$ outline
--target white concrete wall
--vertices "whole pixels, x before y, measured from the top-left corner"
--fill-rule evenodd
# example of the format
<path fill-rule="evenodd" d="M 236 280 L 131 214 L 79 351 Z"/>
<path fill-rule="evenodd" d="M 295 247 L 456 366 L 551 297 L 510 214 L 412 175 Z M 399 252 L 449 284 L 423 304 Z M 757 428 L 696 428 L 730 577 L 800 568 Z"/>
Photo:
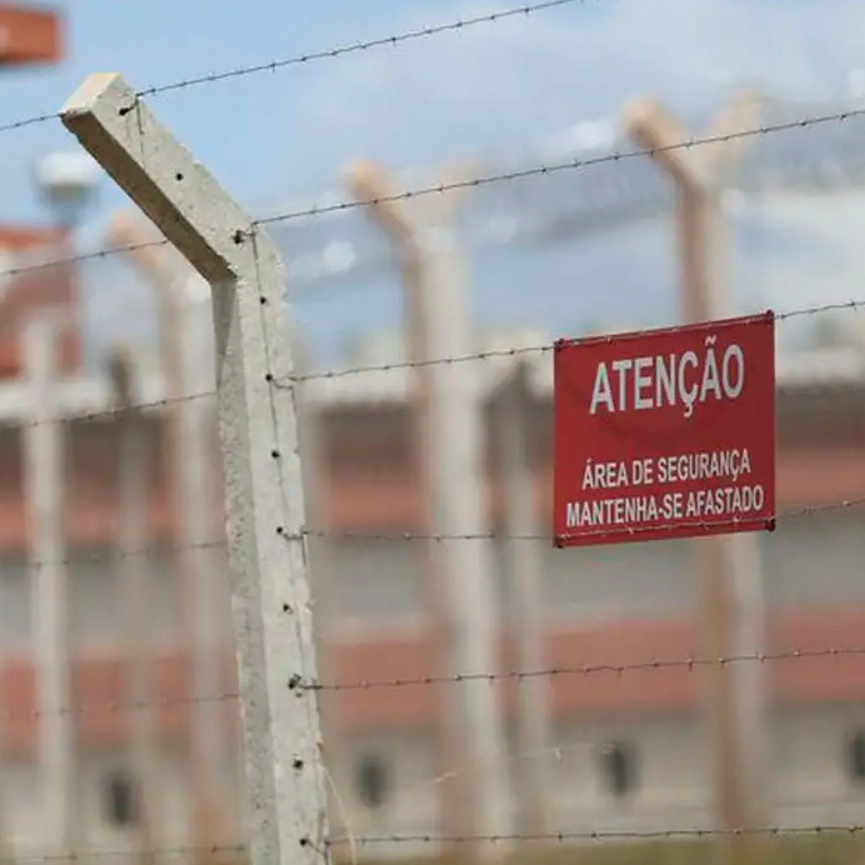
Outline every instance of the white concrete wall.
<path fill-rule="evenodd" d="M 548 755 L 551 786 L 550 831 L 567 833 L 642 832 L 708 829 L 712 827 L 709 755 L 700 718 L 696 715 L 658 718 L 603 719 L 560 725 Z M 865 805 L 865 782 L 852 780 L 846 752 L 850 735 L 857 730 L 865 731 L 865 708 L 830 706 L 815 709 L 775 710 L 772 720 L 770 767 L 774 801 L 770 821 L 775 826 L 861 825 Z M 372 744 L 388 757 L 393 775 L 393 800 L 372 812 L 362 806 L 356 786 L 347 785 L 340 795 L 351 816 L 351 829 L 355 834 L 436 833 L 435 781 L 430 740 L 416 733 L 404 736 L 362 737 L 351 742 L 349 752 L 357 762 Z M 630 744 L 635 757 L 637 782 L 633 791 L 619 798 L 611 792 L 604 767 L 603 752 L 608 746 L 616 742 Z M 375 852 L 391 855 L 432 852 L 426 844 L 410 851 L 399 844 L 375 848 Z M 512 767 L 518 755 L 509 755 Z"/>
<path fill-rule="evenodd" d="M 554 800 L 553 827 L 564 831 L 647 830 L 708 827 L 708 766 L 699 718 L 636 719 L 622 717 L 564 726 L 557 731 L 556 749 L 550 755 Z M 590 620 L 597 616 L 678 616 L 694 610 L 697 600 L 690 545 L 681 541 L 558 552 L 544 543 L 547 568 L 545 590 L 549 620 L 558 624 Z M 775 710 L 771 736 L 776 807 L 773 819 L 778 824 L 861 823 L 865 807 L 865 786 L 851 779 L 845 760 L 849 737 L 857 729 L 865 729 L 865 708 L 825 706 L 793 711 Z M 844 511 L 780 523 L 775 533 L 759 535 L 765 570 L 765 592 L 770 610 L 812 604 L 841 604 L 865 601 L 861 565 L 865 558 L 865 536 L 857 513 Z M 337 627 L 346 631 L 415 626 L 425 613 L 421 544 L 412 542 L 351 541 L 332 545 L 329 560 L 336 568 Z M 355 760 L 368 751 L 384 753 L 391 767 L 390 789 L 397 794 L 378 810 L 364 807 L 351 776 L 339 796 L 354 835 L 435 831 L 437 798 L 432 742 L 423 730 L 396 734 L 366 734 L 348 743 Z M 122 636 L 117 573 L 110 558 L 92 558 L 84 552 L 71 568 L 74 633 L 79 646 L 98 647 L 117 643 Z M 31 606 L 28 574 L 21 558 L 0 560 L 0 655 L 28 647 L 31 637 Z M 13 760 L 5 769 L 2 813 L 21 844 L 40 844 L 40 794 L 35 766 Z M 100 780 L 122 755 L 107 752 L 85 754 L 82 800 L 87 806 L 90 837 L 95 847 L 117 849 L 129 833 L 105 825 L 97 808 Z M 159 640 L 169 640 L 178 633 L 179 617 L 171 560 L 164 554 L 147 558 L 153 577 L 149 619 Z M 162 757 L 165 846 L 185 846 L 187 825 L 182 758 L 168 752 Z M 638 756 L 639 787 L 619 800 L 604 785 L 600 754 L 613 741 L 631 742 Z M 505 589 L 500 568 L 499 601 L 504 603 Z"/>
<path fill-rule="evenodd" d="M 135 843 L 135 828 L 113 826 L 106 815 L 106 781 L 113 771 L 128 769 L 128 756 L 119 750 L 86 751 L 81 769 L 80 785 L 91 849 L 119 849 Z M 181 749 L 163 747 L 158 751 L 156 773 L 160 781 L 153 819 L 154 845 L 163 848 L 187 848 L 191 842 L 189 830 L 190 812 L 186 789 L 185 759 Z"/>
<path fill-rule="evenodd" d="M 549 621 L 557 624 L 618 616 L 673 617 L 688 614 L 697 607 L 697 584 L 693 572 L 693 549 L 687 542 L 660 542 L 558 551 L 542 540 L 545 571 L 544 589 Z M 865 560 L 865 536 L 858 513 L 841 511 L 779 522 L 776 532 L 759 534 L 764 571 L 764 592 L 768 608 L 778 610 L 802 605 L 865 602 L 865 583 L 861 578 L 861 562 Z M 328 561 L 334 576 L 335 627 L 345 632 L 363 632 L 385 627 L 410 628 L 422 621 L 426 604 L 421 542 L 398 540 L 350 540 L 329 542 Z M 122 618 L 117 615 L 120 594 L 116 568 L 107 549 L 73 551 L 74 563 L 70 569 L 73 627 L 76 642 L 83 646 L 103 646 L 121 639 Z M 15 651 L 29 646 L 32 619 L 29 581 L 22 557 L 0 559 L 0 650 Z M 152 577 L 148 620 L 158 641 L 169 640 L 178 634 L 180 616 L 174 566 L 168 550 L 158 550 L 144 559 Z M 501 545 L 494 543 L 500 609 L 504 609 L 507 595 Z"/>
<path fill-rule="evenodd" d="M 700 717 L 683 715 L 651 718 L 609 718 L 559 725 L 548 755 L 551 801 L 550 830 L 568 833 L 590 832 L 691 830 L 711 827 L 709 762 Z M 770 767 L 774 806 L 771 821 L 775 826 L 860 825 L 865 805 L 865 782 L 853 779 L 847 759 L 848 738 L 857 731 L 865 732 L 865 707 L 824 706 L 811 709 L 775 709 L 772 720 Z M 440 779 L 436 775 L 432 737 L 422 729 L 397 733 L 364 733 L 347 742 L 351 769 L 338 793 L 341 821 L 353 836 L 436 833 Z M 134 843 L 134 831 L 109 824 L 104 809 L 104 784 L 111 771 L 125 766 L 126 755 L 120 750 L 88 751 L 83 754 L 80 781 L 88 850 L 122 850 Z M 36 764 L 12 760 L 4 768 L 2 819 L 18 851 L 45 851 L 39 777 Z M 163 848 L 182 848 L 190 844 L 183 754 L 177 749 L 163 748 L 159 755 L 160 790 L 156 845 Z M 636 787 L 620 798 L 612 793 L 604 767 L 603 751 L 613 743 L 625 743 L 634 750 Z M 364 805 L 356 772 L 362 757 L 376 754 L 387 763 L 387 798 L 379 808 Z M 426 844 L 412 851 L 396 844 L 377 853 L 407 854 L 433 852 Z M 508 755 L 511 768 L 519 755 Z"/>
<path fill-rule="evenodd" d="M 855 802 L 860 809 L 858 821 L 861 822 L 862 810 L 865 806 L 865 781 L 855 779 L 851 773 L 848 750 L 852 736 L 858 732 L 865 734 L 865 704 L 852 704 L 841 706 L 817 706 L 795 712 L 775 711 L 772 724 L 774 752 L 773 757 L 776 798 L 795 810 L 816 802 L 835 803 Z"/>
<path fill-rule="evenodd" d="M 408 627 L 421 623 L 425 606 L 423 560 L 423 542 L 399 540 L 327 540 L 326 561 L 333 584 L 331 595 L 333 603 L 334 627 L 344 632 L 362 632 L 391 626 Z M 311 564 L 314 570 L 316 563 L 314 559 Z"/>
<path fill-rule="evenodd" d="M 338 792 L 345 809 L 346 822 L 353 834 L 379 834 L 383 832 L 416 833 L 428 832 L 436 819 L 440 779 L 436 777 L 435 758 L 432 738 L 421 730 L 382 734 L 368 733 L 352 739 L 349 746 L 349 752 L 352 763 L 345 787 Z M 386 802 L 379 808 L 367 807 L 361 794 L 356 771 L 362 759 L 370 753 L 384 760 L 388 768 L 388 794 Z"/>
<path fill-rule="evenodd" d="M 865 560 L 865 538 L 861 508 L 818 513 L 804 517 L 780 520 L 774 533 L 760 535 L 766 579 L 766 597 L 768 606 L 778 609 L 811 605 L 834 605 L 852 602 L 865 603 L 865 581 L 862 577 L 862 565 Z"/>
<path fill-rule="evenodd" d="M 123 638 L 124 619 L 122 614 L 120 585 L 117 568 L 109 548 L 95 548 L 72 551 L 69 570 L 72 640 L 80 648 L 98 648 L 120 644 Z M 22 652 L 30 646 L 32 630 L 33 602 L 28 568 L 23 558 L 6 556 L 0 560 L 0 648 L 8 652 Z M 153 640 L 157 643 L 177 638 L 180 619 L 179 597 L 174 564 L 168 550 L 155 548 L 153 553 L 142 557 L 149 574 L 150 596 L 145 618 Z"/>
<path fill-rule="evenodd" d="M 2 797 L 0 801 L 0 819 L 2 826 L 0 833 L 5 842 L 17 848 L 24 846 L 37 844 L 41 836 L 43 814 L 41 806 L 41 785 L 37 767 L 33 762 L 6 757 L 2 769 Z"/>
<path fill-rule="evenodd" d="M 698 604 L 698 582 L 694 573 L 694 547 L 686 541 L 643 543 L 558 551 L 545 541 L 541 541 L 545 566 L 544 588 L 548 620 L 559 625 L 601 617 L 674 617 L 691 614 Z M 861 578 L 861 562 L 865 560 L 865 533 L 861 529 L 861 515 L 853 511 L 839 511 L 780 521 L 775 532 L 758 534 L 764 573 L 764 596 L 768 609 L 777 610 L 808 604 L 865 603 L 865 582 Z M 423 619 L 425 592 L 422 567 L 422 543 L 409 541 L 351 540 L 330 543 L 328 558 L 335 575 L 336 626 L 349 632 L 383 627 L 410 627 Z M 504 609 L 507 595 L 502 545 L 495 543 L 500 609 Z"/>
<path fill-rule="evenodd" d="M 573 828 L 576 820 L 583 828 L 591 829 L 597 821 L 659 811 L 669 812 L 708 806 L 709 780 L 706 748 L 701 726 L 695 718 L 671 717 L 662 719 L 633 720 L 617 719 L 567 724 L 558 730 L 559 758 L 554 766 L 556 805 L 553 823 L 557 829 Z M 623 743 L 633 749 L 636 784 L 633 792 L 618 798 L 611 790 L 605 769 L 604 751 L 615 743 Z"/>
<path fill-rule="evenodd" d="M 106 784 L 110 775 L 117 770 L 128 771 L 128 755 L 121 750 L 85 750 L 79 754 L 78 803 L 83 829 L 83 855 L 88 851 L 121 851 L 133 848 L 137 838 L 135 826 L 117 826 L 111 822 L 106 799 Z M 51 851 L 52 845 L 45 835 L 45 817 L 40 773 L 37 762 L 17 759 L 4 764 L 2 775 L 2 808 L 3 834 L 15 851 L 24 854 L 40 855 Z M 162 748 L 157 755 L 157 770 L 160 783 L 157 811 L 154 815 L 154 846 L 166 849 L 182 849 L 190 845 L 188 800 L 185 794 L 184 757 L 176 748 Z"/>

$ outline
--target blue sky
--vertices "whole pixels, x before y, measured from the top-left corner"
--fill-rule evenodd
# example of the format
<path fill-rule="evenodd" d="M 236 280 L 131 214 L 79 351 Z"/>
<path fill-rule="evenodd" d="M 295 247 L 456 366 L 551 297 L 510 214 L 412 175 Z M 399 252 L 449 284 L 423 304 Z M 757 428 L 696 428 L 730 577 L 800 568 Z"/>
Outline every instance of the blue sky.
<path fill-rule="evenodd" d="M 4 122 L 58 109 L 86 74 L 95 71 L 119 71 L 137 88 L 286 56 L 325 44 L 364 25 L 357 15 L 359 4 L 346 2 L 322 15 L 322 3 L 257 1 L 242 3 L 210 0 L 205 4 L 159 0 L 120 3 L 107 0 L 90 0 L 63 4 L 68 32 L 68 54 L 65 61 L 55 68 L 5 72 L 1 113 Z M 153 107 L 238 195 L 265 199 L 275 175 L 284 169 L 289 146 L 287 107 L 302 84 L 302 76 L 287 70 L 275 76 L 260 75 L 155 98 Z M 71 146 L 71 141 L 58 122 L 7 133 L 2 157 L 4 188 L 2 218 L 42 217 L 29 185 L 28 169 L 37 153 Z M 369 24 L 386 21 L 395 4 L 379 1 Z"/>
<path fill-rule="evenodd" d="M 369 154 L 395 165 L 436 165 L 460 154 L 537 148 L 543 137 L 583 120 L 615 115 L 625 101 L 648 90 L 678 107 L 712 105 L 742 82 L 805 98 L 843 94 L 849 70 L 865 57 L 865 3 L 850 0 L 587 0 L 570 6 L 422 41 L 159 95 L 151 106 L 238 197 L 258 213 L 269 212 L 291 193 L 331 185 L 349 158 Z M 189 2 L 84 0 L 67 4 L 69 56 L 57 69 L 4 71 L 0 124 L 58 108 L 89 71 L 117 70 L 136 88 L 284 57 L 515 5 L 507 0 L 492 0 L 482 4 L 399 0 L 266 0 Z M 476 304 L 506 324 L 531 318 L 559 324 L 564 303 L 566 320 L 589 316 L 567 288 L 569 261 L 559 253 L 538 251 L 524 264 L 476 262 Z M 611 280 L 622 284 L 622 297 L 637 297 L 645 314 L 659 293 L 671 301 L 674 277 L 669 256 L 657 256 L 657 246 L 673 241 L 667 229 L 593 247 L 591 271 L 604 276 L 591 294 L 609 300 Z M 56 121 L 1 134 L 0 219 L 41 221 L 47 217 L 32 191 L 31 168 L 37 156 L 73 143 Z M 371 288 L 371 305 L 334 301 L 301 316 L 317 334 L 344 337 L 358 313 L 361 324 L 398 322 L 399 306 L 393 283 Z M 658 262 L 656 293 L 642 291 L 647 274 L 635 253 L 639 249 Z M 104 212 L 124 201 L 106 180 L 100 204 Z M 510 278 L 509 303 L 493 302 L 503 278 Z M 554 281 L 559 284 L 553 297 L 537 289 Z M 602 314 L 624 311 L 628 304 L 620 301 Z M 513 284 L 514 273 L 523 273 L 524 285 Z M 627 241 L 630 261 L 619 254 Z"/>
<path fill-rule="evenodd" d="M 467 75 L 483 77 L 472 86 L 485 85 L 483 68 L 472 69 L 471 55 L 489 54 L 495 29 L 505 32 L 504 52 L 524 21 L 497 24 L 492 31 L 434 36 L 429 46 L 415 41 L 394 49 L 346 56 L 161 95 L 153 99 L 154 109 L 235 194 L 255 202 L 268 202 L 277 188 L 306 187 L 330 180 L 344 158 L 368 144 L 383 156 L 425 160 L 448 155 L 451 149 L 501 141 L 503 127 L 500 116 L 479 124 L 463 109 L 436 134 L 431 135 L 453 94 L 449 85 L 430 93 L 428 78 L 432 63 L 460 61 Z M 136 89 L 295 55 L 474 14 L 478 8 L 450 2 L 399 2 L 395 0 L 324 2 L 313 0 L 250 0 L 244 3 L 210 0 L 205 5 L 159 0 L 117 3 L 105 0 L 65 3 L 68 38 L 68 58 L 57 67 L 5 71 L 0 125 L 59 108 L 81 79 L 91 71 L 120 71 Z M 45 218 L 32 193 L 29 170 L 40 153 L 71 146 L 69 138 L 57 122 L 7 132 L 0 161 L 5 193 L 0 203 L 0 218 Z M 573 26 L 607 14 L 606 0 L 591 0 L 546 13 L 551 24 L 568 22 Z M 523 91 L 506 110 L 521 125 L 555 121 L 555 104 L 533 119 Z M 392 97 L 404 105 L 416 95 L 422 97 L 420 108 L 426 122 L 415 123 L 417 111 L 397 111 L 387 121 L 382 116 Z M 544 61 L 530 48 L 533 77 Z M 519 4 L 500 0 L 490 10 Z M 462 94 L 457 109 L 468 107 Z"/>

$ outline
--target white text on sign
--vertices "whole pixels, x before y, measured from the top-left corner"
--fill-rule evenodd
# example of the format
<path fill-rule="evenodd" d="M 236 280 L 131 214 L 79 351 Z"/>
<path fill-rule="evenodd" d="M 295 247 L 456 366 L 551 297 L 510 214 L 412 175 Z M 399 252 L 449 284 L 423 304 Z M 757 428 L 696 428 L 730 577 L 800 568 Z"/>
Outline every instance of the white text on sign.
<path fill-rule="evenodd" d="M 700 357 L 696 351 L 621 359 L 597 363 L 589 412 L 593 416 L 601 409 L 611 412 L 639 411 L 670 406 L 683 405 L 685 418 L 692 416 L 695 404 L 715 400 L 735 400 L 741 394 L 745 380 L 745 359 L 743 349 L 735 343 L 727 346 L 719 358 L 715 350 L 716 335 L 706 337 L 704 351 Z"/>
<path fill-rule="evenodd" d="M 629 462 L 586 462 L 583 474 L 582 490 L 592 490 L 699 481 L 722 481 L 721 485 L 706 487 L 688 492 L 679 491 L 656 494 L 622 496 L 567 502 L 566 528 L 614 526 L 648 521 L 717 518 L 735 519 L 761 510 L 765 503 L 765 490 L 761 484 L 738 483 L 751 474 L 751 457 L 746 448 L 639 459 Z"/>

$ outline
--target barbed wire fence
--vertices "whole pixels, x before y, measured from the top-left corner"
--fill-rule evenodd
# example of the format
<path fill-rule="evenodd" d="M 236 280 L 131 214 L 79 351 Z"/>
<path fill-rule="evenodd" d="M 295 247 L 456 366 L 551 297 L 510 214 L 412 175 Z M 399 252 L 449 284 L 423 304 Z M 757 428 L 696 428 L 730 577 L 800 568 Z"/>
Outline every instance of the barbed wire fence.
<path fill-rule="evenodd" d="M 45 417 L 46 405 L 30 406 L 20 394 L 9 392 L 9 412 L 1 421 L 23 436 L 49 429 L 54 439 L 33 439 L 34 455 L 57 448 L 65 434 L 70 454 L 75 454 L 74 429 L 83 425 L 95 428 L 130 417 L 161 416 L 176 409 L 203 403 L 212 414 L 222 399 L 223 448 L 227 448 L 229 501 L 228 542 L 215 524 L 210 526 L 211 535 L 180 543 L 168 519 L 155 527 L 147 509 L 133 516 L 142 545 L 85 554 L 79 549 L 72 555 L 63 554 L 64 545 L 85 545 L 90 534 L 83 522 L 65 517 L 69 539 L 65 538 L 63 508 L 56 481 L 46 480 L 40 489 L 21 493 L 45 531 L 39 548 L 58 553 L 42 559 L 34 544 L 26 566 L 34 583 L 43 587 L 38 604 L 48 612 L 40 628 L 41 656 L 24 685 L 4 686 L 4 698 L 13 697 L 13 704 L 0 707 L 3 736 L 17 748 L 37 748 L 48 769 L 42 783 L 58 783 L 63 790 L 78 790 L 69 780 L 77 774 L 75 736 L 79 742 L 109 729 L 113 738 L 134 735 L 154 739 L 174 735 L 189 722 L 190 708 L 201 705 L 230 706 L 230 718 L 210 714 L 184 734 L 190 750 L 197 750 L 199 735 L 209 735 L 206 724 L 225 723 L 228 740 L 236 735 L 237 701 L 245 696 L 246 757 L 252 790 L 252 844 L 245 834 L 242 815 L 233 823 L 220 811 L 188 816 L 195 831 L 177 830 L 187 841 L 172 841 L 172 834 L 149 825 L 146 844 L 96 844 L 70 829 L 81 830 L 82 813 L 69 810 L 75 795 L 69 793 L 59 810 L 66 813 L 65 824 L 56 826 L 52 839 L 37 849 L 7 842 L 12 832 L 6 807 L 0 813 L 5 858 L 15 861 L 37 861 L 139 857 L 148 861 L 177 858 L 212 862 L 252 856 L 258 861 L 296 857 L 312 862 L 334 855 L 356 858 L 439 853 L 443 846 L 493 856 L 516 845 L 582 845 L 604 842 L 696 841 L 757 836 L 783 841 L 800 835 L 858 837 L 865 828 L 854 801 L 838 811 L 845 819 L 812 821 L 726 827 L 715 826 L 711 806 L 684 806 L 677 802 L 648 815 L 632 815 L 629 828 L 617 828 L 617 820 L 586 806 L 584 815 L 574 814 L 567 804 L 546 820 L 546 828 L 529 831 L 507 829 L 515 822 L 506 816 L 499 831 L 450 831 L 444 816 L 438 829 L 423 828 L 422 823 L 436 825 L 439 805 L 423 795 L 446 787 L 450 781 L 495 768 L 497 781 L 506 780 L 510 765 L 542 756 L 564 761 L 573 753 L 595 753 L 599 740 L 597 735 L 546 748 L 541 752 L 493 753 L 487 762 L 459 760 L 444 771 L 435 771 L 427 748 L 399 731 L 399 713 L 407 717 L 407 724 L 430 723 L 444 701 L 443 690 L 472 686 L 476 696 L 482 688 L 541 680 L 550 688 L 555 681 L 576 680 L 580 689 L 601 695 L 613 689 L 625 712 L 635 708 L 625 697 L 628 691 L 661 688 L 685 688 L 686 697 L 702 670 L 748 665 L 796 669 L 812 663 L 810 676 L 828 676 L 830 663 L 854 694 L 861 671 L 854 663 L 865 651 L 855 617 L 842 634 L 806 629 L 806 639 L 796 643 L 795 629 L 779 624 L 775 642 L 781 647 L 748 652 L 709 655 L 698 652 L 693 634 L 661 633 L 659 643 L 672 645 L 669 653 L 659 652 L 652 643 L 615 646 L 616 658 L 604 657 L 584 662 L 569 660 L 575 646 L 577 657 L 593 657 L 592 641 L 571 644 L 543 653 L 556 656 L 556 662 L 531 668 L 462 668 L 446 673 L 449 667 L 420 639 L 398 637 L 366 652 L 363 646 L 339 645 L 327 665 L 331 676 L 323 678 L 316 674 L 310 650 L 312 644 L 305 577 L 310 540 L 319 539 L 335 546 L 348 544 L 348 557 L 359 554 L 352 542 L 404 547 L 427 546 L 449 549 L 515 541 L 546 549 L 553 545 L 550 532 L 503 533 L 500 527 L 471 526 L 415 528 L 395 531 L 353 530 L 326 524 L 323 505 L 305 522 L 295 499 L 298 483 L 285 478 L 296 472 L 295 412 L 326 413 L 326 405 L 344 379 L 347 388 L 388 377 L 399 379 L 395 390 L 401 400 L 411 400 L 416 378 L 425 371 L 448 371 L 449 378 L 428 378 L 421 402 L 441 388 L 458 388 L 458 375 L 484 368 L 475 384 L 474 399 L 483 398 L 485 380 L 502 380 L 516 361 L 539 361 L 532 369 L 542 392 L 552 345 L 521 346 L 485 351 L 428 352 L 403 361 L 352 366 L 324 371 L 294 371 L 286 356 L 285 331 L 279 324 L 282 288 L 274 255 L 263 231 L 275 223 L 361 208 L 372 209 L 446 198 L 446 194 L 603 165 L 799 130 L 831 123 L 843 123 L 864 112 L 850 110 L 681 140 L 674 143 L 537 166 L 518 171 L 464 177 L 410 189 L 395 188 L 382 194 L 360 195 L 339 202 L 287 211 L 252 220 L 233 211 L 217 220 L 210 202 L 197 216 L 193 229 L 159 225 L 170 238 L 119 245 L 83 255 L 69 255 L 9 268 L 1 275 L 10 280 L 30 272 L 120 254 L 129 254 L 176 244 L 214 285 L 214 292 L 226 291 L 224 283 L 235 280 L 235 309 L 221 308 L 223 330 L 219 344 L 223 362 L 231 367 L 215 388 L 202 387 L 196 392 L 113 403 L 110 383 L 54 382 L 43 367 L 40 387 L 49 389 L 52 402 L 50 416 Z M 70 661 L 70 614 L 57 606 L 70 589 L 71 568 L 84 562 L 122 569 L 124 562 L 192 552 L 214 552 L 217 565 L 228 552 L 232 551 L 236 598 L 235 624 L 242 646 L 224 636 L 221 641 L 209 632 L 204 644 L 194 642 L 207 629 L 195 607 L 195 597 L 186 600 L 184 623 L 193 642 L 171 658 L 151 657 L 151 696 L 125 697 L 123 663 L 115 658 L 93 677 L 96 684 L 86 684 L 81 665 L 96 665 L 90 659 Z M 166 206 L 187 217 L 199 202 L 200 189 L 187 194 L 188 185 L 208 183 L 165 136 L 144 104 L 145 98 L 169 91 L 390 46 L 551 9 L 578 0 L 552 0 L 482 16 L 239 69 L 148 88 L 129 94 L 114 78 L 79 94 L 81 102 L 61 114 L 46 114 L 0 125 L 0 133 L 62 118 L 109 171 L 158 225 Z M 387 787 L 387 769 L 375 765 L 364 776 L 365 793 L 353 793 L 346 769 L 320 765 L 316 703 L 337 699 L 328 732 L 343 738 L 352 721 L 357 724 L 361 737 L 375 741 L 375 725 L 381 723 L 385 742 L 407 765 L 416 760 L 425 779 L 414 777 L 388 793 L 388 808 L 381 812 L 382 787 Z M 840 513 L 859 513 L 865 498 L 844 495 L 832 500 L 779 511 L 774 518 L 781 527 Z M 222 674 L 221 685 L 208 693 L 198 693 L 190 669 L 192 656 L 218 658 L 221 671 L 233 666 L 235 648 L 241 652 L 240 686 L 226 683 L 231 673 Z M 107 157 L 97 142 L 102 135 L 122 150 L 132 142 L 144 153 L 154 144 L 167 145 L 159 159 L 147 165 L 142 175 L 132 172 L 135 156 Z M 775 322 L 839 312 L 859 315 L 865 298 L 790 309 L 777 313 Z M 187 784 L 201 799 L 227 782 L 194 772 Z M 149 781 L 157 787 L 142 797 L 144 817 L 166 789 L 156 776 Z M 578 729 L 580 702 L 569 690 L 546 697 L 572 706 Z M 73 466 L 69 495 L 76 510 L 75 492 L 93 495 Z M 321 806 L 322 792 L 329 786 L 332 797 L 330 817 L 334 832 L 327 829 Z M 132 733 L 136 716 L 149 714 L 154 728 Z M 409 669 L 394 675 L 369 673 L 369 667 L 394 667 Z M 83 463 L 90 472 L 111 452 L 103 451 Z M 233 429 L 229 414 L 247 418 L 246 432 Z M 424 239 L 440 252 L 441 237 L 424 230 Z M 430 224 L 443 231 L 441 213 L 434 206 Z M 216 502 L 198 500 L 185 507 L 204 507 L 212 514 Z M 401 694 L 398 706 L 378 699 L 389 692 Z M 287 627 L 279 623 L 279 614 L 296 617 L 298 624 Z M 139 477 L 140 491 L 151 499 L 154 489 Z M 656 684 L 660 676 L 685 676 L 673 683 Z M 158 550 L 145 539 L 155 533 L 163 539 Z M 254 304 L 245 306 L 239 294 L 254 292 Z M 135 129 L 123 120 L 128 114 L 143 122 Z M 216 760 L 213 743 L 201 762 Z M 151 469 L 165 454 L 149 455 Z M 410 279 L 413 260 L 407 255 L 406 279 Z M 84 695 L 92 688 L 102 693 L 92 700 Z M 311 561 L 313 589 L 316 581 L 316 558 Z M 42 689 L 42 677 L 49 679 L 50 694 Z M 57 717 L 75 722 L 57 726 Z M 327 763 L 329 748 L 326 736 L 323 745 Z M 201 580 L 195 584 L 198 595 L 204 591 Z M 353 668 L 361 671 L 356 675 L 344 675 Z M 369 798 L 367 810 L 358 799 Z M 257 306 L 266 311 L 259 321 Z M 226 405 L 227 392 L 235 402 Z M 257 736 L 269 740 L 265 748 Z M 471 617 L 478 611 L 462 610 Z M 503 816 L 493 814 L 487 823 Z M 8 760 L 0 768 L 5 775 Z M 465 808 L 466 799 L 456 799 Z M 70 431 L 60 429 L 68 422 Z"/>

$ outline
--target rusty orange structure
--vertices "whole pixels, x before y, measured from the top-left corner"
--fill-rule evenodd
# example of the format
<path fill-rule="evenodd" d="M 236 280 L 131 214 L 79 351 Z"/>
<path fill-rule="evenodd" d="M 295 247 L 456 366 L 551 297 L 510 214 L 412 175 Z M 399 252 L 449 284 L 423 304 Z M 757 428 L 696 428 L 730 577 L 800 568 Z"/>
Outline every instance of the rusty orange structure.
<path fill-rule="evenodd" d="M 8 67 L 25 65 L 52 64 L 59 62 L 65 53 L 63 22 L 61 13 L 53 7 L 35 6 L 31 4 L 11 3 L 0 3 L 0 65 Z"/>
<path fill-rule="evenodd" d="M 20 372 L 17 335 L 21 317 L 36 308 L 57 307 L 70 309 L 75 307 L 75 281 L 73 269 L 69 264 L 29 272 L 13 278 L 0 289 L 0 319 L 3 323 L 3 332 L 0 336 L 0 379 L 15 378 Z M 7 68 L 57 64 L 64 59 L 66 50 L 63 13 L 56 7 L 14 2 L 0 2 L 0 66 Z M 0 225 L 0 254 L 14 256 L 8 267 L 15 270 L 19 257 L 27 257 L 30 252 L 49 255 L 52 248 L 60 249 L 66 240 L 57 230 L 15 225 Z M 75 369 L 80 361 L 80 340 L 78 334 L 68 330 L 62 336 L 60 366 L 66 372 Z"/>

